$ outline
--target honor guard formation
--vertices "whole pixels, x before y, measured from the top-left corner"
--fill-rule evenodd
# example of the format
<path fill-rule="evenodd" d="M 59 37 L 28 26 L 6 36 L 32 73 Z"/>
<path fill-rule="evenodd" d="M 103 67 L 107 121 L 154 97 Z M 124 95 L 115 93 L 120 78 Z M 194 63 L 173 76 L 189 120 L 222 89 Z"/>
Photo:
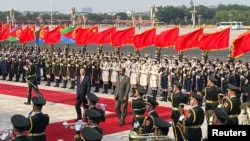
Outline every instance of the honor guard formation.
<path fill-rule="evenodd" d="M 96 108 L 98 100 L 98 93 L 115 95 L 117 89 L 120 67 L 125 69 L 125 76 L 129 77 L 131 104 L 133 111 L 133 118 L 131 130 L 129 136 L 129 140 L 146 140 L 148 137 L 159 141 L 160 139 L 182 141 L 186 140 L 193 141 L 201 140 L 206 135 L 202 135 L 201 126 L 204 120 L 210 125 L 229 125 L 250 124 L 250 70 L 249 68 L 250 62 L 243 62 L 240 60 L 227 60 L 223 61 L 218 59 L 209 60 L 207 52 L 205 52 L 199 57 L 194 57 L 188 58 L 182 54 L 173 55 L 169 56 L 165 54 L 160 55 L 156 53 L 153 57 L 148 54 L 142 55 L 138 54 L 110 52 L 103 53 L 100 49 L 93 53 L 88 53 L 85 48 L 80 48 L 75 50 L 67 45 L 63 48 L 54 48 L 53 45 L 43 48 L 36 46 L 19 45 L 7 44 L 0 45 L 0 72 L 2 81 L 8 81 L 21 82 L 32 81 L 28 91 L 29 95 L 26 104 L 30 104 L 32 100 L 37 100 L 31 98 L 31 90 L 32 86 L 39 95 L 39 89 L 35 87 L 31 84 L 41 85 L 44 80 L 47 87 L 60 87 L 66 89 L 75 89 L 76 83 L 76 77 L 80 75 L 80 69 L 85 67 L 85 76 L 89 76 L 91 80 L 92 93 L 87 94 L 88 107 L 85 111 L 84 117 L 79 121 L 86 121 L 87 125 L 77 121 L 75 140 L 102 140 L 103 133 L 101 128 L 98 126 L 100 122 L 105 122 L 105 107 L 103 104 L 101 109 Z M 170 102 L 172 106 L 171 122 L 166 121 L 160 117 L 155 110 L 160 102 Z M 11 119 L 14 127 L 20 129 L 17 131 L 22 132 L 28 124 L 21 116 L 16 116 Z M 39 134 L 40 138 L 45 137 L 44 128 L 34 129 L 36 124 L 34 120 L 29 130 L 32 137 L 37 138 L 35 135 Z M 175 139 L 168 138 L 169 127 L 173 128 Z M 238 117 L 242 111 L 246 118 L 240 123 Z M 188 105 L 193 106 L 185 114 L 184 110 L 184 105 Z M 16 120 L 23 121 L 22 125 L 16 124 Z M 125 119 L 122 119 L 120 126 L 124 126 Z M 36 82 L 31 79 L 36 78 Z M 101 87 L 103 91 L 99 91 Z"/>

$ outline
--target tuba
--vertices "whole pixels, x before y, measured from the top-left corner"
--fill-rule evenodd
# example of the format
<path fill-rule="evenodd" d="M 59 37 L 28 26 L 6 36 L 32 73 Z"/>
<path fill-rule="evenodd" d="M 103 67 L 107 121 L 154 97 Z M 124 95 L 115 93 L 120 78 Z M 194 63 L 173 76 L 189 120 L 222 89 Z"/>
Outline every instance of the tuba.
<path fill-rule="evenodd" d="M 168 136 L 164 135 L 158 136 L 153 133 L 143 134 L 137 134 L 135 131 L 131 130 L 129 134 L 129 136 L 125 136 L 121 137 L 121 141 L 125 139 L 125 138 L 129 138 L 129 141 L 149 141 L 147 140 L 152 141 L 174 141 L 174 139 L 173 139 Z"/>
<path fill-rule="evenodd" d="M 244 116 L 242 120 L 242 125 L 250 125 L 250 102 L 244 102 L 246 103 L 242 103 L 240 107 L 242 110 L 243 108 L 245 112 L 244 112 L 243 116 Z"/>

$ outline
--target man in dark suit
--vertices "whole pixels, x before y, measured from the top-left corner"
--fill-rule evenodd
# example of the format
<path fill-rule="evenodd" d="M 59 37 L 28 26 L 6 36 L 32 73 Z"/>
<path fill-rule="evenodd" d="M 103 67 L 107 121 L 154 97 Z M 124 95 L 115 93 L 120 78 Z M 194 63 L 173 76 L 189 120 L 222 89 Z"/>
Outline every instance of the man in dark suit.
<path fill-rule="evenodd" d="M 85 68 L 81 68 L 80 70 L 80 74 L 77 78 L 77 90 L 75 107 L 77 115 L 77 119 L 76 120 L 82 119 L 81 103 L 82 105 L 83 103 L 83 108 L 86 109 L 88 109 L 86 96 L 89 92 L 90 94 L 91 84 L 91 80 L 89 76 L 85 75 Z"/>
<path fill-rule="evenodd" d="M 114 96 L 115 100 L 116 100 L 115 107 L 116 114 L 119 119 L 119 125 L 121 126 L 125 124 L 125 120 L 127 113 L 128 100 L 129 96 L 130 86 L 130 79 L 129 77 L 125 75 L 125 68 L 120 68 L 119 71 L 119 76 L 117 78 L 117 85 Z"/>
<path fill-rule="evenodd" d="M 29 119 L 30 125 L 28 128 L 28 135 L 32 140 L 33 141 L 46 141 L 46 136 L 45 132 L 47 125 L 48 127 L 49 122 L 49 118 L 48 114 L 43 114 L 42 112 L 42 108 L 46 103 L 46 101 L 42 98 L 36 97 L 32 97 L 33 106 L 33 110 L 25 115 L 25 117 Z M 34 112 L 34 115 L 31 116 L 31 113 Z"/>

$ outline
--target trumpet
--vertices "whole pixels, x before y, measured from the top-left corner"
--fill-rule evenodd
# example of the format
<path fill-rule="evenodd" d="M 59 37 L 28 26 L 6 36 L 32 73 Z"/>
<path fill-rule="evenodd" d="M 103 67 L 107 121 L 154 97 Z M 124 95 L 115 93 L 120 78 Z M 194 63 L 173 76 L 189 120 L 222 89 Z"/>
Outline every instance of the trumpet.
<path fill-rule="evenodd" d="M 84 126 L 87 124 L 85 123 L 81 120 L 76 121 L 78 122 L 73 123 L 69 123 L 66 121 L 65 120 L 62 124 L 65 129 L 69 127 L 71 128 L 69 129 L 75 129 L 75 125 L 80 125 Z"/>
<path fill-rule="evenodd" d="M 96 103 L 96 106 L 103 110 L 104 112 L 105 110 L 105 108 L 109 105 L 101 103 Z"/>
<path fill-rule="evenodd" d="M 3 134 L 7 134 L 7 138 L 6 136 L 5 141 L 12 141 L 10 140 L 14 139 L 13 132 L 12 131 L 14 130 L 10 129 L 2 129 L 4 130 L 0 130 L 0 138 L 1 138 Z"/>

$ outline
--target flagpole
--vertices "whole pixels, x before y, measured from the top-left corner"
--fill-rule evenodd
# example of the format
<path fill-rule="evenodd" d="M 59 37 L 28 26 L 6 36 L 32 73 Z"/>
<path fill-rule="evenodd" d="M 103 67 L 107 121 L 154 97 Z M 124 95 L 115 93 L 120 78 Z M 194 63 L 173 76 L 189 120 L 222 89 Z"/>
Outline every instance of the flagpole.
<path fill-rule="evenodd" d="M 52 1 L 53 0 L 50 1 L 51 3 L 50 2 L 51 6 L 51 25 L 53 25 L 53 17 L 52 4 L 53 4 Z"/>
<path fill-rule="evenodd" d="M 233 62 L 232 54 L 232 50 L 231 39 L 231 30 L 232 30 L 230 26 L 229 39 L 229 61 L 231 62 L 232 61 Z"/>

